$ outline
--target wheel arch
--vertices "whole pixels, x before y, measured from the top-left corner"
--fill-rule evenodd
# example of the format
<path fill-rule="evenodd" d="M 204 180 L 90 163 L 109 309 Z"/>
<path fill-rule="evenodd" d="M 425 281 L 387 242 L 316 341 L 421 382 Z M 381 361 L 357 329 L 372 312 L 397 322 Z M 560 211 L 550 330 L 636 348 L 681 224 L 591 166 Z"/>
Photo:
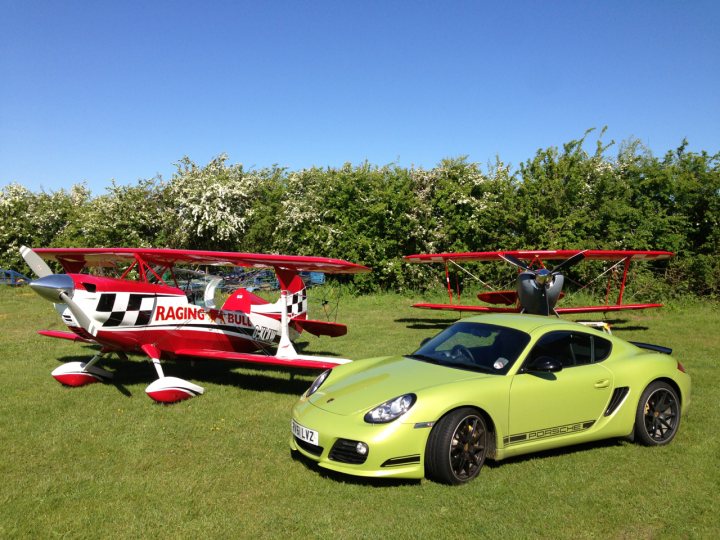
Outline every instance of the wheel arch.
<path fill-rule="evenodd" d="M 681 406 L 685 398 L 683 397 L 682 391 L 679 385 L 672 379 L 668 377 L 659 377 L 650 381 L 645 387 L 646 388 L 655 382 L 663 382 L 671 386 L 678 396 Z"/>
<path fill-rule="evenodd" d="M 433 424 L 436 425 L 445 417 L 460 409 L 471 409 L 479 413 L 485 422 L 487 431 L 491 435 L 487 439 L 488 448 L 487 451 L 487 457 L 491 459 L 496 459 L 497 439 L 497 430 L 492 416 L 485 410 L 477 405 L 465 404 L 461 404 L 453 407 L 444 412 Z M 428 442 L 426 442 L 426 454 Z"/>

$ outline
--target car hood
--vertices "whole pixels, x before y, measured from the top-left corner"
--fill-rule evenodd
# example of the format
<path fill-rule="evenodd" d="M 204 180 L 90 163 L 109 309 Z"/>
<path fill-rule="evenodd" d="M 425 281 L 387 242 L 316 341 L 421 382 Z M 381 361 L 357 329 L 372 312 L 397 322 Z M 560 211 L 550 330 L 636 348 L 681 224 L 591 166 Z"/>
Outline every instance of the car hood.
<path fill-rule="evenodd" d="M 351 373 L 347 373 L 340 368 L 335 368 L 327 380 L 309 400 L 313 405 L 329 412 L 341 415 L 347 415 L 366 411 L 386 401 L 407 393 L 417 393 L 427 388 L 472 379 L 490 378 L 498 376 L 438 365 L 404 357 L 386 357 L 386 358 L 362 360 L 347 364 L 348 368 L 352 365 Z"/>

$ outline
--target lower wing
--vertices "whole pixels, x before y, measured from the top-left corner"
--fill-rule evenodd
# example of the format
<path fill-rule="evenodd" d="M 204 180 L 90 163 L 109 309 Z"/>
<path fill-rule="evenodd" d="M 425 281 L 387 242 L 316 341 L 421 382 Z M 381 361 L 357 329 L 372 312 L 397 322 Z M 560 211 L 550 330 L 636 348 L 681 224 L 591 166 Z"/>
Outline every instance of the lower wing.
<path fill-rule="evenodd" d="M 349 359 L 329 357 L 304 355 L 296 355 L 285 358 L 260 354 L 234 352 L 205 349 L 181 349 L 174 351 L 176 355 L 195 357 L 218 360 L 244 362 L 278 366 L 317 369 L 330 369 L 338 365 L 350 362 Z"/>
<path fill-rule="evenodd" d="M 36 333 L 43 335 L 43 336 L 82 342 L 85 343 L 97 343 L 92 340 L 86 339 L 72 332 L 63 331 L 47 330 L 41 330 Z"/>
<path fill-rule="evenodd" d="M 630 310 L 637 310 L 663 307 L 663 304 L 626 304 L 604 305 L 573 307 L 565 307 L 555 308 L 555 311 L 560 314 L 567 313 L 571 314 L 574 313 L 589 313 L 606 312 Z"/>
<path fill-rule="evenodd" d="M 572 307 L 559 307 L 553 310 L 559 314 L 588 313 L 609 312 L 631 310 L 638 310 L 663 307 L 663 304 L 655 304 L 648 303 L 644 304 L 627 304 L 586 306 Z M 514 307 L 508 308 L 472 305 L 444 304 L 418 303 L 411 306 L 416 308 L 438 310 L 490 313 L 520 313 L 519 309 Z"/>

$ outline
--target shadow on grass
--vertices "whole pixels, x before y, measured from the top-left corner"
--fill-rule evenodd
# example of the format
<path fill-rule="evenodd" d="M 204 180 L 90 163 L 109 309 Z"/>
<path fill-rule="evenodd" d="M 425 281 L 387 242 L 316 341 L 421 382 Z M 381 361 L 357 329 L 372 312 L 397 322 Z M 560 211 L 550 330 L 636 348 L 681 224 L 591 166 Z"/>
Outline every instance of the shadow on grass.
<path fill-rule="evenodd" d="M 307 389 L 313 379 L 321 370 L 287 367 L 267 366 L 229 361 L 185 358 L 162 362 L 163 372 L 168 376 L 178 377 L 201 384 L 206 383 L 225 386 L 231 386 L 244 390 L 294 395 L 299 395 Z M 124 360 L 111 354 L 99 361 L 98 366 L 113 372 L 113 379 L 105 383 L 116 387 L 119 392 L 131 398 L 133 394 L 128 387 L 139 384 L 149 384 L 157 379 L 157 373 L 149 360 L 140 357 Z M 95 353 L 89 348 L 85 354 L 57 358 L 60 363 L 75 361 L 87 362 Z"/>
<path fill-rule="evenodd" d="M 629 331 L 645 331 L 649 329 L 649 327 L 645 326 L 612 326 L 611 328 L 613 332 L 613 333 Z"/>
<path fill-rule="evenodd" d="M 435 329 L 443 329 L 452 324 L 457 320 L 450 319 L 430 318 L 400 318 L 393 321 L 397 323 L 406 324 L 406 327 L 410 329 L 424 330 Z"/>
<path fill-rule="evenodd" d="M 493 469 L 502 469 L 503 466 L 522 463 L 538 459 L 567 456 L 577 453 L 604 448 L 620 447 L 631 442 L 626 438 L 617 438 L 615 439 L 608 439 L 542 451 L 505 459 L 501 461 L 486 460 L 484 466 Z M 322 467 L 316 462 L 297 451 L 291 450 L 289 455 L 296 461 L 304 465 L 307 469 L 324 477 L 338 482 L 357 485 L 362 485 L 381 488 L 420 484 L 421 480 L 408 479 L 376 478 L 357 477 L 329 470 Z"/>
<path fill-rule="evenodd" d="M 602 448 L 609 448 L 622 446 L 630 442 L 628 438 L 616 438 L 612 439 L 606 439 L 548 450 L 540 451 L 504 459 L 500 461 L 496 461 L 488 459 L 484 465 L 493 469 L 502 467 L 507 465 L 545 458 L 567 456 L 574 454 Z"/>
<path fill-rule="evenodd" d="M 297 451 L 291 450 L 290 453 L 292 459 L 302 464 L 309 470 L 323 477 L 340 483 L 358 485 L 380 488 L 388 488 L 409 485 L 418 485 L 422 480 L 408 479 L 378 478 L 359 477 L 341 473 L 320 467 L 317 463 Z"/>

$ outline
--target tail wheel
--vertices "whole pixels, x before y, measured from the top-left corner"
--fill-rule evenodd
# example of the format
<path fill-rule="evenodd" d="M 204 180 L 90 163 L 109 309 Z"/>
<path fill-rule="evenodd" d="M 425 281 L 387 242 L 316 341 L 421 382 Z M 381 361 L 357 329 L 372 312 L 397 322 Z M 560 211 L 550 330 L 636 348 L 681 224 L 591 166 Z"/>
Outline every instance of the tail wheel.
<path fill-rule="evenodd" d="M 655 446 L 667 444 L 675 437 L 680 421 L 680 402 L 676 391 L 668 384 L 660 381 L 656 381 L 649 385 L 643 393 L 639 401 L 635 421 L 635 438 L 643 444 L 649 446 Z"/>
<path fill-rule="evenodd" d="M 468 408 L 461 408 L 450 413 L 441 419 L 434 427 L 428 439 L 425 459 L 426 473 L 429 478 L 439 482 L 454 485 L 468 482 L 478 475 L 484 463 L 487 452 L 487 430 L 485 421 L 480 413 L 474 409 Z"/>

